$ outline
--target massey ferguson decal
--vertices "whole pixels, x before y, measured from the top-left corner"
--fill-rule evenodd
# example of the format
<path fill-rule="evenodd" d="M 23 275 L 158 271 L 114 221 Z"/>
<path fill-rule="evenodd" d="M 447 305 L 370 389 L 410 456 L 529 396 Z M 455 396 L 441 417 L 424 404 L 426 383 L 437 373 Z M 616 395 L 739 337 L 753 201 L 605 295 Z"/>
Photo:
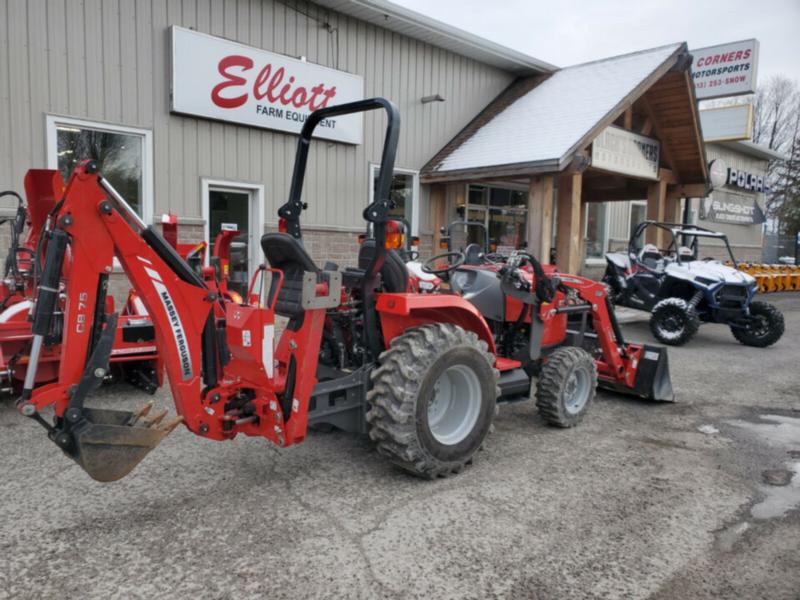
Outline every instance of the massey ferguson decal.
<path fill-rule="evenodd" d="M 298 134 L 310 113 L 317 109 L 363 98 L 363 79 L 359 76 L 233 42 L 179 27 L 172 27 L 172 110 L 176 112 L 288 132 Z M 362 140 L 362 115 L 349 115 L 323 120 L 316 129 L 315 136 L 336 141 L 359 144 Z"/>
<path fill-rule="evenodd" d="M 193 377 L 193 371 L 191 357 L 187 339 L 181 320 L 172 298 L 167 288 L 162 281 L 160 274 L 155 269 L 145 266 L 143 268 L 150 278 L 156 292 L 163 306 L 170 324 L 179 358 L 181 366 L 182 380 L 186 381 Z M 150 263 L 146 259 L 139 257 L 141 262 Z"/>

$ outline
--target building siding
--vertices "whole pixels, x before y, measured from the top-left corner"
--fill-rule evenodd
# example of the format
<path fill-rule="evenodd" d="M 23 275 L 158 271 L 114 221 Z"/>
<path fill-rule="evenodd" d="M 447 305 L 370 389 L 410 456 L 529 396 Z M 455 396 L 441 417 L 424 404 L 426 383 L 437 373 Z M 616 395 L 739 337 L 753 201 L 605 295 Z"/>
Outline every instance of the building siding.
<path fill-rule="evenodd" d="M 169 114 L 170 25 L 178 25 L 290 56 L 306 56 L 308 61 L 364 76 L 366 96 L 383 95 L 398 104 L 403 122 L 396 166 L 417 170 L 514 79 L 511 74 L 433 46 L 308 3 L 298 2 L 295 10 L 280 1 L 261 0 L 0 0 L 0 71 L 0 129 L 6 133 L 0 143 L 0 188 L 20 190 L 26 169 L 47 166 L 45 114 L 53 114 L 153 130 L 154 155 L 154 216 L 170 210 L 185 218 L 202 219 L 201 177 L 265 184 L 267 222 L 275 222 L 275 212 L 288 193 L 296 141 L 294 135 Z M 362 229 L 361 210 L 368 198 L 368 164 L 379 161 L 385 118 L 374 112 L 365 115 L 364 144 L 355 146 L 321 141 L 312 146 L 304 195 L 310 206 L 303 223 L 310 228 Z M 421 186 L 420 229 L 428 232 L 427 186 Z M 421 104 L 420 97 L 439 92 L 447 101 Z"/>

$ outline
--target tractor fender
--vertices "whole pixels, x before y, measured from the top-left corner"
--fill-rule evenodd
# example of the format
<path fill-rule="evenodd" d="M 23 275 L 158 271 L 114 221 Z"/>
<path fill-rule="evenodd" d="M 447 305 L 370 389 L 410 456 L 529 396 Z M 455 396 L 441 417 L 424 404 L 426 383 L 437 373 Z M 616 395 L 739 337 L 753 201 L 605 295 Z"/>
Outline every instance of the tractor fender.
<path fill-rule="evenodd" d="M 407 329 L 421 325 L 435 323 L 451 323 L 476 334 L 478 338 L 486 342 L 488 351 L 496 355 L 493 336 L 486 322 L 478 310 L 468 301 L 457 295 L 439 294 L 390 293 L 381 293 L 376 295 L 376 309 L 379 315 L 384 339 L 384 345 L 388 348 L 391 340 L 404 333 Z"/>

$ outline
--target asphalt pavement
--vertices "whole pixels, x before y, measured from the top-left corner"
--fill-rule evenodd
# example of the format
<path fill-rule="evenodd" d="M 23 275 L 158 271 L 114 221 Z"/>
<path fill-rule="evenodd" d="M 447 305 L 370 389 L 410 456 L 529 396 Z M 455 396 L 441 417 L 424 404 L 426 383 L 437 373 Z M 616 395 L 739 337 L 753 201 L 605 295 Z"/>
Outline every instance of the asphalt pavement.
<path fill-rule="evenodd" d="M 677 403 L 660 405 L 601 392 L 583 424 L 571 431 L 545 427 L 531 402 L 501 409 L 488 445 L 462 474 L 439 481 L 415 480 L 386 463 L 366 438 L 338 432 L 311 434 L 305 444 L 281 451 L 263 440 L 243 438 L 224 443 L 206 441 L 179 427 L 127 479 L 111 484 L 96 484 L 58 451 L 39 426 L 19 415 L 7 400 L 0 408 L 0 598 L 111 599 L 372 598 L 736 598 L 800 599 L 800 292 L 765 296 L 785 312 L 787 334 L 771 349 L 740 346 L 724 326 L 706 325 L 688 346 L 668 351 Z M 133 407 L 149 398 L 124 384 L 102 390 L 93 404 Z M 646 322 L 633 319 L 623 327 L 628 338 L 652 342 Z M 157 393 L 157 404 L 172 407 L 167 390 Z"/>

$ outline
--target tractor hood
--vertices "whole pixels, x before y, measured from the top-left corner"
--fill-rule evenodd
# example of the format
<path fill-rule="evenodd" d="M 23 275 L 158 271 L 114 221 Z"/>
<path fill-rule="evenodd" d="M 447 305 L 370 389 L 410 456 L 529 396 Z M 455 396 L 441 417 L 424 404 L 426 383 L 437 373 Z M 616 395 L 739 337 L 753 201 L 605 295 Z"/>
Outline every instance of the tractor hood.
<path fill-rule="evenodd" d="M 690 262 L 674 263 L 668 264 L 665 270 L 669 276 L 681 279 L 690 280 L 702 279 L 699 283 L 707 285 L 714 283 L 736 284 L 749 286 L 754 284 L 755 280 L 752 276 L 717 261 L 692 261 Z"/>

